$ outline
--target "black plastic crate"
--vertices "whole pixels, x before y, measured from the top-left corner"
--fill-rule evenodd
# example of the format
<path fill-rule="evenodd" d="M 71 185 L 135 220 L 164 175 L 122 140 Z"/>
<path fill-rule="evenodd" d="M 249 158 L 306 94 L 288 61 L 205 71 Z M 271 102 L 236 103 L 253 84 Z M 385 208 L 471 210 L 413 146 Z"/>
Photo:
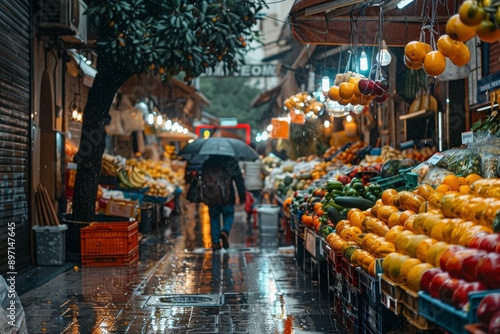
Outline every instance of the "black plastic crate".
<path fill-rule="evenodd" d="M 364 328 L 364 333 L 381 334 L 389 332 L 398 330 L 400 327 L 400 318 L 388 309 L 379 304 L 377 305 L 371 305 L 365 299 L 362 309 L 362 321 Z"/>

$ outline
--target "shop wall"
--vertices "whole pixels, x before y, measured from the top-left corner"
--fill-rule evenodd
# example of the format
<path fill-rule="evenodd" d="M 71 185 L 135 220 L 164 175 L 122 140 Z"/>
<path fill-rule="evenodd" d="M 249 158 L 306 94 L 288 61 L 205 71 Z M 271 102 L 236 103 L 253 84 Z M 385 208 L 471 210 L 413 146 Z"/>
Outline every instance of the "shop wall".
<path fill-rule="evenodd" d="M 19 271 L 30 264 L 31 206 L 31 189 L 30 185 L 31 177 L 31 116 L 32 112 L 31 107 L 32 90 L 31 86 L 32 70 L 31 45 L 30 4 L 29 0 L 14 0 L 2 3 L 0 10 L 0 274 Z"/>

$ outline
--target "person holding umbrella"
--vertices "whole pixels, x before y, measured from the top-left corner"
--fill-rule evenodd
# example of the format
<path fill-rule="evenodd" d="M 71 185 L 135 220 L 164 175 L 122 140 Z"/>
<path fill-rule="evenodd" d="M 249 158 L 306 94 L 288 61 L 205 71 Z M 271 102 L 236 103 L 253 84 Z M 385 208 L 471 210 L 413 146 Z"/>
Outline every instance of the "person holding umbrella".
<path fill-rule="evenodd" d="M 246 191 L 243 178 L 238 163 L 234 158 L 226 156 L 211 156 L 203 164 L 201 175 L 202 183 L 202 201 L 208 206 L 210 219 L 212 249 L 216 251 L 221 249 L 221 242 L 224 249 L 230 248 L 228 239 L 234 221 L 236 197 L 234 184 L 238 192 L 239 203 L 245 204 Z M 222 231 L 221 228 L 221 214 L 222 216 Z"/>
<path fill-rule="evenodd" d="M 221 248 L 221 243 L 225 249 L 229 248 L 228 238 L 234 221 L 234 214 L 236 201 L 235 186 L 237 191 L 240 204 L 245 204 L 246 196 L 246 191 L 243 177 L 239 166 L 238 161 L 253 161 L 259 158 L 258 153 L 241 140 L 230 138 L 212 138 L 205 139 L 198 139 L 188 145 L 178 154 L 188 160 L 193 160 L 206 159 L 203 164 L 201 172 L 200 200 L 208 206 L 210 219 L 212 248 L 215 252 Z M 222 230 L 221 227 L 221 214 L 222 216 Z"/>

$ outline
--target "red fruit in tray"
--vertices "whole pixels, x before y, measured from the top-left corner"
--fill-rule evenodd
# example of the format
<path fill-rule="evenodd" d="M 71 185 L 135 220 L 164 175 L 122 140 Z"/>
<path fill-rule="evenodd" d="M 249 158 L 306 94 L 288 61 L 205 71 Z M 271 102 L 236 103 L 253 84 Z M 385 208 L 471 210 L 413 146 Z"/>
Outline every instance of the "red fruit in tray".
<path fill-rule="evenodd" d="M 452 298 L 455 292 L 465 281 L 461 279 L 454 278 L 450 278 L 443 283 L 440 289 L 439 296 L 440 300 L 447 304 L 452 304 Z"/>
<path fill-rule="evenodd" d="M 498 253 L 489 252 L 483 257 L 482 257 L 477 265 L 476 273 L 478 280 L 483 282 L 491 289 L 500 289 L 500 254 Z"/>
<path fill-rule="evenodd" d="M 488 333 L 491 334 L 499 334 L 500 332 L 500 311 L 497 311 L 493 316 L 488 325 Z"/>
<path fill-rule="evenodd" d="M 476 274 L 477 266 L 480 261 L 487 253 L 487 252 L 479 250 L 477 252 L 468 256 L 463 259 L 462 264 L 462 275 L 467 281 L 472 282 L 477 281 L 477 276 Z"/>
<path fill-rule="evenodd" d="M 368 79 L 360 79 L 358 82 L 358 88 L 362 95 L 369 95 L 373 93 L 374 89 L 374 83 L 372 80 Z"/>
<path fill-rule="evenodd" d="M 478 306 L 477 311 L 478 321 L 487 327 L 493 317 L 500 309 L 500 293 L 490 293 L 485 296 L 481 301 Z"/>
<path fill-rule="evenodd" d="M 447 272 L 443 272 L 437 274 L 433 277 L 429 286 L 429 292 L 431 297 L 439 299 L 440 298 L 440 294 L 441 288 L 446 281 L 451 278 Z"/>
<path fill-rule="evenodd" d="M 465 247 L 457 245 L 452 245 L 443 253 L 439 259 L 439 263 L 440 267 L 443 271 L 446 271 L 446 263 L 449 258 L 454 254 L 459 251 L 467 249 Z"/>
<path fill-rule="evenodd" d="M 481 233 L 480 233 L 473 236 L 468 245 L 469 248 L 479 249 L 480 244 L 483 239 L 488 235 L 491 233 L 485 232 Z"/>
<path fill-rule="evenodd" d="M 444 271 L 439 268 L 431 268 L 433 269 L 428 269 L 423 275 L 420 282 L 420 289 L 425 292 L 429 293 L 430 291 L 430 284 L 435 275 L 436 275 L 443 272 Z"/>
<path fill-rule="evenodd" d="M 389 96 L 388 92 L 384 92 L 383 94 L 378 96 L 373 99 L 374 102 L 381 103 L 385 102 Z"/>
<path fill-rule="evenodd" d="M 479 245 L 479 249 L 484 250 L 490 252 L 495 252 L 497 247 L 500 242 L 500 234 L 494 233 L 490 234 L 489 234 L 482 239 Z"/>
<path fill-rule="evenodd" d="M 463 270 L 462 265 L 465 258 L 478 252 L 478 250 L 472 249 L 465 249 L 467 250 L 458 251 L 449 257 L 446 263 L 446 267 L 445 270 L 449 273 L 451 277 L 462 278 L 463 276 Z"/>
<path fill-rule="evenodd" d="M 485 284 L 479 281 L 474 282 L 465 282 L 458 287 L 452 297 L 451 301 L 452 305 L 458 309 L 462 309 L 468 302 L 468 296 L 469 292 L 473 292 L 486 290 L 487 288 Z"/>

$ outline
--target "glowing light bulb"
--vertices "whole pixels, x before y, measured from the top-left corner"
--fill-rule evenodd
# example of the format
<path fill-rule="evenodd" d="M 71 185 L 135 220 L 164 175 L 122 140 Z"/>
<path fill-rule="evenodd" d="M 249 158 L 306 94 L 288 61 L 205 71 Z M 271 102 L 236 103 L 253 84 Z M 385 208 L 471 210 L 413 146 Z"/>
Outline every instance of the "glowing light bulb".
<path fill-rule="evenodd" d="M 329 91 L 330 87 L 330 80 L 328 76 L 323 76 L 322 79 L 322 91 L 327 92 Z"/>
<path fill-rule="evenodd" d="M 330 126 L 330 121 L 329 120 L 325 120 L 324 123 L 324 127 L 327 128 Z"/>
<path fill-rule="evenodd" d="M 360 71 L 367 71 L 368 69 L 368 60 L 367 55 L 365 51 L 363 51 L 361 52 L 360 61 Z"/>
<path fill-rule="evenodd" d="M 378 63 L 382 66 L 386 66 L 389 65 L 392 59 L 392 58 L 388 50 L 387 51 L 387 46 L 385 42 L 386 41 L 383 41 L 383 45 L 377 56 Z"/>

